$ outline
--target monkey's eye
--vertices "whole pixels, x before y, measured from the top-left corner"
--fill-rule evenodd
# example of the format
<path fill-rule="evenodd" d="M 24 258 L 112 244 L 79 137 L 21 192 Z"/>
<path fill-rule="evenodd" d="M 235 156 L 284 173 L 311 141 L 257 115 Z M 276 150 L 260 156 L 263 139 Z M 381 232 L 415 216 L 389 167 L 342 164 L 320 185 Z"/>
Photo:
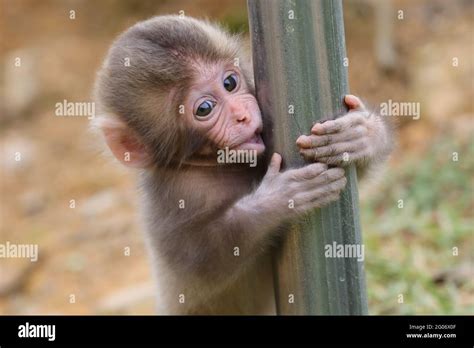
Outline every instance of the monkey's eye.
<path fill-rule="evenodd" d="M 226 77 L 223 83 L 225 89 L 230 92 L 234 90 L 237 86 L 237 76 L 234 74 L 230 74 L 230 75 Z"/>
<path fill-rule="evenodd" d="M 204 117 L 210 114 L 210 113 L 215 105 L 212 101 L 210 101 L 206 100 L 198 106 L 198 107 L 195 114 L 199 117 Z"/>

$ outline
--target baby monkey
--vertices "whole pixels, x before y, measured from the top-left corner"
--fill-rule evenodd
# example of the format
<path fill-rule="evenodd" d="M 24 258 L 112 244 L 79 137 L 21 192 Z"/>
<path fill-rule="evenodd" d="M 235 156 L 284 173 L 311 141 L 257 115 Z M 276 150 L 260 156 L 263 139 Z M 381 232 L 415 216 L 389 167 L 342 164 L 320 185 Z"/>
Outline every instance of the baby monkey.
<path fill-rule="evenodd" d="M 282 232 L 281 224 L 337 200 L 346 183 L 343 166 L 354 163 L 360 168 L 382 161 L 391 151 L 391 130 L 379 116 L 370 114 L 358 98 L 349 95 L 344 98 L 350 112 L 338 119 L 316 124 L 306 135 L 301 135 L 295 142 L 304 158 L 311 163 L 301 168 L 281 170 L 282 157 L 274 152 L 269 162 L 264 159 L 267 140 L 262 134 L 269 120 L 262 116 L 254 94 L 251 64 L 240 38 L 229 34 L 216 25 L 189 17 L 159 16 L 132 26 L 114 42 L 98 74 L 95 89 L 95 98 L 101 114 L 96 123 L 113 155 L 126 166 L 138 168 L 141 194 L 141 211 L 145 222 L 147 246 L 150 253 L 157 286 L 158 310 L 159 314 L 254 314 L 275 313 L 271 264 L 269 254 L 274 241 Z M 218 152 L 222 150 L 252 152 L 258 155 L 258 165 L 254 167 L 244 163 L 219 163 Z M 289 200 L 294 200 L 294 207 L 290 208 Z"/>

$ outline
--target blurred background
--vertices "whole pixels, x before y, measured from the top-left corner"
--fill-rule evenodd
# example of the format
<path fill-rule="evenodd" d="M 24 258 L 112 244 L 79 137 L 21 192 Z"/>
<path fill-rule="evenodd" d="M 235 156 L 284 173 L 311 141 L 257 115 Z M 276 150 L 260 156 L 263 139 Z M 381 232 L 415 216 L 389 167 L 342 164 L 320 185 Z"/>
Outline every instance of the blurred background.
<path fill-rule="evenodd" d="M 0 257 L 0 314 L 102 314 L 113 313 L 150 314 L 154 312 L 153 291 L 149 267 L 136 214 L 136 199 L 133 174 L 106 158 L 89 130 L 87 117 L 55 117 L 55 104 L 64 100 L 75 102 L 91 101 L 91 90 L 95 74 L 113 38 L 134 23 L 155 15 L 178 13 L 219 21 L 233 32 L 248 32 L 246 2 L 242 0 L 44 0 L 0 0 L 1 35 L 0 168 L 0 243 L 39 244 L 39 261 Z M 388 165 L 360 187 L 362 220 L 370 314 L 474 314 L 473 255 L 473 179 L 474 167 L 473 76 L 474 34 L 473 26 L 474 2 L 470 0 L 379 0 L 346 0 L 344 10 L 351 92 L 364 98 L 374 109 L 387 100 L 421 103 L 421 117 L 417 120 L 405 116 L 399 120 L 398 146 Z M 15 66 L 16 57 L 21 57 L 21 69 Z M 21 162 L 14 159 L 21 152 Z"/>

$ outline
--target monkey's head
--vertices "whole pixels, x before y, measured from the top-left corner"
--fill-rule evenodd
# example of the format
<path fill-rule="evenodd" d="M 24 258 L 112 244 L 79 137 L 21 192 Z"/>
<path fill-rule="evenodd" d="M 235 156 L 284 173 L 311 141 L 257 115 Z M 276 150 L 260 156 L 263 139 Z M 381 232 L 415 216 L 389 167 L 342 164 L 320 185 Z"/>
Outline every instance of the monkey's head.
<path fill-rule="evenodd" d="M 255 150 L 259 154 L 263 153 L 265 148 L 261 137 L 262 119 L 254 94 L 250 63 L 239 38 L 228 34 L 218 27 L 209 23 L 186 17 L 172 16 L 160 16 L 134 25 L 126 31 L 114 42 L 98 75 L 95 88 L 95 98 L 101 115 L 96 122 L 113 154 L 123 163 L 131 167 L 172 166 L 188 161 L 215 162 L 217 149 Z"/>

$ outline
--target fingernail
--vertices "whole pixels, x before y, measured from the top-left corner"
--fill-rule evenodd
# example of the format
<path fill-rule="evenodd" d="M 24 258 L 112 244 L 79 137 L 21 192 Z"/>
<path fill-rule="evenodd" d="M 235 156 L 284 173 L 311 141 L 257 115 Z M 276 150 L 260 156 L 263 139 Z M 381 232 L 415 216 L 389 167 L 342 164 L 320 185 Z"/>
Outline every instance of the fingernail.
<path fill-rule="evenodd" d="M 303 135 L 303 136 L 298 137 L 297 142 L 298 143 L 302 143 L 303 141 L 303 144 L 306 140 L 306 136 Z"/>

